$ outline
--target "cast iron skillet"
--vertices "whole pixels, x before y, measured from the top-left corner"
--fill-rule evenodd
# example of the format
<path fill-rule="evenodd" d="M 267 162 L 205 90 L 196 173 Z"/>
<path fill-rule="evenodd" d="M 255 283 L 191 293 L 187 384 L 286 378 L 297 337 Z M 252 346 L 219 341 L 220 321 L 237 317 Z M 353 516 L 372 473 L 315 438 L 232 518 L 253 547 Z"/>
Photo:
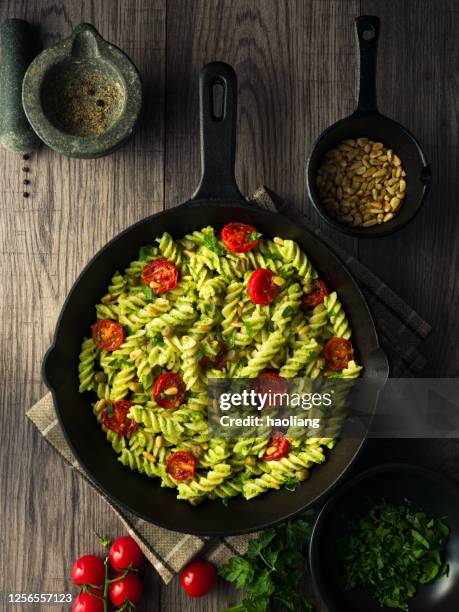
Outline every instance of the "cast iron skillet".
<path fill-rule="evenodd" d="M 377 106 L 376 89 L 376 71 L 377 49 L 380 27 L 380 19 L 374 16 L 360 16 L 355 21 L 356 37 L 359 45 L 360 63 L 359 88 L 357 108 L 350 116 L 340 120 L 329 127 L 320 134 L 314 145 L 307 164 L 306 173 L 307 186 L 310 199 L 320 216 L 337 230 L 353 236 L 368 238 L 386 236 L 402 228 L 416 216 L 425 201 L 431 182 L 431 170 L 421 146 L 412 134 L 402 125 L 380 113 Z M 367 228 L 352 227 L 340 223 L 331 216 L 322 205 L 316 186 L 316 175 L 324 154 L 345 139 L 354 139 L 363 136 L 368 137 L 375 141 L 380 141 L 394 150 L 401 160 L 406 173 L 407 189 L 405 198 L 395 217 L 389 222 Z"/>
<path fill-rule="evenodd" d="M 347 270 L 322 242 L 303 227 L 301 219 L 292 213 L 278 214 L 262 210 L 246 201 L 236 185 L 234 174 L 237 80 L 233 69 L 224 63 L 216 62 L 203 67 L 200 77 L 200 109 L 202 164 L 202 179 L 194 196 L 180 207 L 151 216 L 131 226 L 113 239 L 95 255 L 79 276 L 65 302 L 58 321 L 53 343 L 44 360 L 44 379 L 52 391 L 58 417 L 72 451 L 90 478 L 113 500 L 146 520 L 172 530 L 207 535 L 224 535 L 245 533 L 263 528 L 286 519 L 314 503 L 335 485 L 356 457 L 363 443 L 363 439 L 344 439 L 339 441 L 326 463 L 312 470 L 310 479 L 295 491 L 274 491 L 248 502 L 241 498 L 232 499 L 227 507 L 217 501 L 204 502 L 198 508 L 175 499 L 176 491 L 160 487 L 158 483 L 121 465 L 89 408 L 90 394 L 83 395 L 78 392 L 78 358 L 81 343 L 95 319 L 94 305 L 99 301 L 115 270 L 122 270 L 137 257 L 139 248 L 166 230 L 176 238 L 209 224 L 219 229 L 228 222 L 236 220 L 253 224 L 267 236 L 279 236 L 296 240 L 309 255 L 328 284 L 339 292 L 350 319 L 358 358 L 364 364 L 366 376 L 387 376 L 387 360 L 379 347 L 374 324 L 363 296 Z M 215 86 L 223 90 L 223 103 L 220 110 L 216 106 Z"/>

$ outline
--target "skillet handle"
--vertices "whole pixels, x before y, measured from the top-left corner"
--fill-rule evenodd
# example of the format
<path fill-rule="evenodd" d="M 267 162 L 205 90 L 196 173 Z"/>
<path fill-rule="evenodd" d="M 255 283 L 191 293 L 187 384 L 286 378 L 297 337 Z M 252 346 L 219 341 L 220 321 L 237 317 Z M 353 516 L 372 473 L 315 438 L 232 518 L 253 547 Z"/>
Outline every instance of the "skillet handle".
<path fill-rule="evenodd" d="M 201 70 L 199 82 L 200 112 L 200 130 L 202 174 L 200 184 L 190 201 L 210 201 L 236 202 L 245 201 L 236 183 L 234 170 L 235 162 L 236 137 L 237 101 L 237 77 L 232 67 L 222 62 L 211 62 Z"/>
<path fill-rule="evenodd" d="M 380 28 L 380 21 L 377 16 L 363 16 L 356 18 L 355 23 L 360 55 L 359 66 L 359 81 L 358 102 L 355 114 L 367 114 L 378 113 L 376 94 L 376 77 L 377 51 Z"/>

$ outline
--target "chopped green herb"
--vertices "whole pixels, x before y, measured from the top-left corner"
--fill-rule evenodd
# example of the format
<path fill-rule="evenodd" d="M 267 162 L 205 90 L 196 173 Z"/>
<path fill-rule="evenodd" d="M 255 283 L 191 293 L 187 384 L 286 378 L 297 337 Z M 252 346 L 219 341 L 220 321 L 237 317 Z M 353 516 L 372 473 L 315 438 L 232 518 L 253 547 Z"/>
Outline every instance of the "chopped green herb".
<path fill-rule="evenodd" d="M 151 288 L 149 286 L 143 285 L 142 288 L 142 290 L 144 294 L 147 299 L 152 300 L 153 298 L 153 292 Z"/>
<path fill-rule="evenodd" d="M 249 337 L 253 337 L 253 330 L 252 326 L 248 320 L 243 320 L 243 323 L 247 333 Z"/>
<path fill-rule="evenodd" d="M 152 337 L 150 340 L 150 344 L 153 346 L 163 343 L 164 340 L 162 334 L 158 333 L 153 336 Z"/>
<path fill-rule="evenodd" d="M 196 354 L 196 358 L 198 361 L 202 359 L 205 356 L 203 351 L 200 348 Z"/>
<path fill-rule="evenodd" d="M 295 491 L 297 488 L 301 483 L 301 481 L 295 478 L 291 478 L 286 481 L 285 480 L 284 486 L 287 490 L 291 491 Z"/>
<path fill-rule="evenodd" d="M 257 231 L 255 232 L 253 232 L 247 235 L 247 240 L 250 241 L 254 241 L 260 238 L 263 234 Z"/>
<path fill-rule="evenodd" d="M 145 245 L 141 247 L 140 246 L 138 259 L 141 261 L 147 261 L 149 257 L 151 257 L 154 253 L 154 247 L 151 245 Z"/>
<path fill-rule="evenodd" d="M 241 603 L 225 611 L 228 612 L 269 612 L 275 608 L 295 612 L 311 612 L 312 603 L 298 592 L 299 586 L 305 579 L 308 546 L 311 530 L 309 523 L 303 517 L 286 523 L 277 528 L 264 531 L 256 539 L 252 540 L 247 551 L 242 557 L 236 556 L 219 569 L 219 574 L 228 581 L 234 583 L 236 587 L 245 589 L 245 596 Z"/>
<path fill-rule="evenodd" d="M 107 414 L 111 419 L 114 415 L 114 411 L 113 407 L 111 403 L 107 403 L 106 406 Z"/>
<path fill-rule="evenodd" d="M 222 249 L 219 244 L 217 238 L 212 234 L 206 234 L 203 239 L 203 243 L 206 247 L 219 255 L 223 253 Z"/>
<path fill-rule="evenodd" d="M 295 313 L 295 308 L 291 307 L 293 306 L 287 305 L 289 306 L 286 306 L 282 313 L 282 317 L 285 318 L 287 318 L 294 313 Z"/>
<path fill-rule="evenodd" d="M 112 359 L 108 364 L 109 367 L 118 368 L 128 367 L 132 366 L 132 362 L 130 360 L 126 359 Z"/>
<path fill-rule="evenodd" d="M 398 505 L 383 502 L 374 506 L 368 513 L 351 523 L 348 534 L 338 542 L 338 556 L 343 566 L 342 582 L 345 589 L 349 589 L 370 587 L 381 607 L 388 607 L 408 611 L 408 602 L 415 595 L 418 585 L 431 582 L 448 571 L 448 567 L 444 562 L 444 547 L 449 535 L 449 529 L 442 519 L 434 519 L 423 512 L 415 511 L 409 503 Z"/>

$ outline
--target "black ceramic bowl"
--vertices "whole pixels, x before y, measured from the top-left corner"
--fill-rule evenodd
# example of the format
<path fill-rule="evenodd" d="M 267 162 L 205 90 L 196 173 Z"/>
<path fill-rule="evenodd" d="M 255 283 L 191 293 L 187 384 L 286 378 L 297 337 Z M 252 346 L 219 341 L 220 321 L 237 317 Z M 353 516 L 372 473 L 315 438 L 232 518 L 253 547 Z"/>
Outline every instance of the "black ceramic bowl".
<path fill-rule="evenodd" d="M 436 517 L 447 517 L 445 521 L 450 529 L 450 535 L 446 548 L 446 561 L 449 565 L 449 573 L 429 584 L 420 586 L 409 605 L 410 612 L 453 612 L 459 609 L 459 488 L 440 474 L 417 466 L 406 464 L 386 464 L 363 472 L 337 490 L 322 509 L 315 523 L 310 544 L 310 565 L 315 588 L 330 612 L 393 612 L 393 608 L 381 608 L 368 589 L 357 589 L 346 591 L 339 585 L 341 570 L 336 554 L 336 543 L 347 531 L 349 521 L 367 512 L 375 503 L 384 499 L 388 502 L 399 503 L 408 500 L 416 507 Z"/>

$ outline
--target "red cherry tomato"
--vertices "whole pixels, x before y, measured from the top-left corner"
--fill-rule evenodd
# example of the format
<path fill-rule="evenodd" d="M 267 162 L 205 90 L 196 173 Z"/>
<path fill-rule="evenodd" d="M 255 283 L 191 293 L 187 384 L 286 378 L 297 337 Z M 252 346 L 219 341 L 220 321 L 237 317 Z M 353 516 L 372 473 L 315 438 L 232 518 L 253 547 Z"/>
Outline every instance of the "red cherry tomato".
<path fill-rule="evenodd" d="M 210 367 L 219 370 L 224 369 L 227 359 L 227 353 L 228 351 L 226 343 L 220 340 L 218 344 L 219 351 L 215 357 L 203 356 L 199 361 L 199 366 L 203 369 Z"/>
<path fill-rule="evenodd" d="M 143 588 L 142 583 L 139 577 L 136 573 L 129 573 L 124 577 L 109 584 L 108 591 L 109 598 L 113 605 L 119 608 L 127 601 L 131 602 L 134 606 L 138 606 L 141 600 L 143 592 Z"/>
<path fill-rule="evenodd" d="M 103 593 L 102 589 L 89 588 L 89 589 L 82 591 L 76 598 L 72 607 L 72 612 L 104 612 L 104 608 Z"/>
<path fill-rule="evenodd" d="M 127 417 L 127 414 L 132 406 L 132 402 L 127 400 L 121 400 L 114 402 L 107 402 L 108 407 L 103 410 L 101 417 L 103 425 L 108 429 L 122 436 L 127 436 L 132 433 L 135 432 L 138 426 L 135 421 Z"/>
<path fill-rule="evenodd" d="M 72 579 L 75 585 L 103 585 L 105 578 L 105 567 L 101 558 L 93 555 L 84 555 L 75 561 L 71 571 Z"/>
<path fill-rule="evenodd" d="M 125 330 L 121 324 L 112 320 L 106 319 L 104 320 L 98 320 L 92 327 L 92 338 L 97 347 L 110 352 L 119 348 L 125 340 Z"/>
<path fill-rule="evenodd" d="M 326 366 L 330 369 L 336 371 L 340 371 L 347 367 L 350 360 L 352 360 L 354 352 L 352 344 L 348 339 L 333 337 L 326 342 L 324 349 L 324 354 L 326 362 Z"/>
<path fill-rule="evenodd" d="M 178 280 L 178 270 L 175 264 L 169 260 L 160 258 L 146 264 L 141 275 L 141 281 L 143 284 L 151 287 L 154 293 L 160 293 L 168 291 L 176 287 Z"/>
<path fill-rule="evenodd" d="M 273 279 L 276 275 L 271 270 L 260 268 L 253 272 L 248 281 L 247 290 L 250 298 L 255 304 L 266 305 L 270 304 L 271 302 L 275 300 L 280 290 L 279 286 L 273 282 Z"/>
<path fill-rule="evenodd" d="M 328 289 L 326 285 L 323 281 L 319 279 L 315 279 L 313 282 L 313 289 L 308 293 L 304 295 L 302 300 L 303 304 L 306 308 L 313 308 L 319 304 L 323 303 L 324 299 L 328 294 Z"/>
<path fill-rule="evenodd" d="M 143 564 L 144 560 L 144 556 L 136 541 L 130 536 L 122 536 L 114 541 L 110 546 L 109 555 L 110 564 L 113 569 L 121 572 L 128 568 L 139 569 Z"/>
<path fill-rule="evenodd" d="M 288 382 L 275 371 L 266 371 L 261 373 L 254 382 L 254 387 L 256 392 L 266 394 L 270 393 L 272 394 L 281 394 L 288 393 Z M 278 406 L 282 405 L 282 398 L 276 397 L 270 405 L 273 406 Z"/>
<path fill-rule="evenodd" d="M 259 244 L 260 236 L 255 227 L 247 224 L 237 222 L 233 222 L 224 226 L 221 233 L 221 237 L 227 249 L 236 253 L 243 253 L 253 249 Z"/>
<path fill-rule="evenodd" d="M 214 588 L 217 578 L 217 573 L 215 567 L 210 563 L 206 561 L 196 561 L 188 564 L 183 570 L 181 576 L 181 585 L 190 597 L 200 597 L 206 595 Z"/>
<path fill-rule="evenodd" d="M 288 453 L 290 446 L 288 439 L 284 437 L 282 433 L 276 433 L 269 441 L 263 460 L 268 461 L 277 460 L 281 459 Z"/>
<path fill-rule="evenodd" d="M 170 454 L 167 460 L 167 465 L 166 469 L 169 475 L 176 480 L 181 481 L 191 480 L 195 475 L 196 463 L 196 459 L 192 454 L 185 451 L 178 451 Z"/>
<path fill-rule="evenodd" d="M 153 388 L 152 394 L 157 404 L 166 409 L 174 409 L 179 407 L 185 399 L 186 393 L 186 386 L 179 374 L 167 372 L 158 377 Z M 169 394 L 167 391 L 176 389 L 174 393 Z"/>

